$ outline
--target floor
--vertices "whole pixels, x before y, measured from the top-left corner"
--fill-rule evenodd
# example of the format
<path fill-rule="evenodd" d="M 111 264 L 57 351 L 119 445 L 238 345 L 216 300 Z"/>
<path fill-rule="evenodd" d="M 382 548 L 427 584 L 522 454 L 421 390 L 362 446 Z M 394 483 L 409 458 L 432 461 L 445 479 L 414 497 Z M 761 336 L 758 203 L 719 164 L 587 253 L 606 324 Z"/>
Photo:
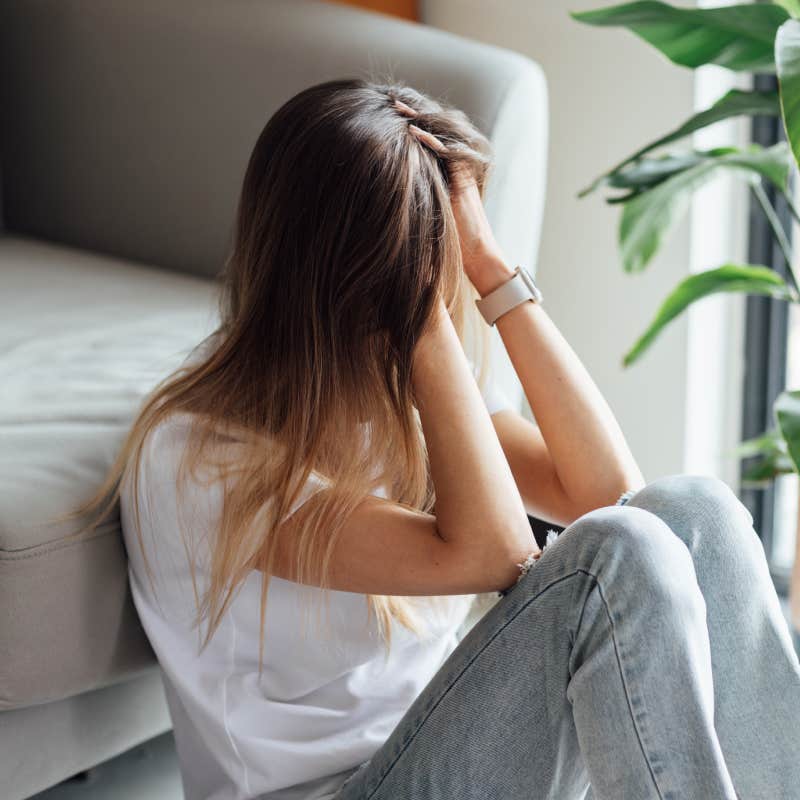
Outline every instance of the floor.
<path fill-rule="evenodd" d="M 32 800 L 113 800 L 183 800 L 183 796 L 173 737 L 168 732 L 95 768 L 85 776 L 79 776 L 35 796 Z M 788 617 L 788 607 L 784 602 L 784 610 Z"/>

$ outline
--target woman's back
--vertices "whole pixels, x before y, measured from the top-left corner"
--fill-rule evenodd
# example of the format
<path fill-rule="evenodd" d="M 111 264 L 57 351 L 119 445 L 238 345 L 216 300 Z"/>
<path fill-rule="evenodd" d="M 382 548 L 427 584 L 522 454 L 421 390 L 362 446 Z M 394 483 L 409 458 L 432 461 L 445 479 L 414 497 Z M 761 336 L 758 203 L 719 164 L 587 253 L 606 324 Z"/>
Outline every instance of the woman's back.
<path fill-rule="evenodd" d="M 480 398 L 462 347 L 469 320 L 480 323 L 464 255 L 452 198 L 468 175 L 476 198 L 482 197 L 491 161 L 490 143 L 462 112 L 404 86 L 344 78 L 309 87 L 288 100 L 266 123 L 248 160 L 221 283 L 219 336 L 197 364 L 170 377 L 145 402 L 113 469 L 87 509 L 99 510 L 107 491 L 119 487 L 134 602 L 165 674 L 187 798 L 319 798 L 331 796 L 349 773 L 374 754 L 456 645 L 473 593 L 507 587 L 534 543 L 520 495 L 488 414 L 509 405 L 491 383 Z M 447 155 L 427 150 L 396 101 L 417 107 L 417 121 L 452 144 Z M 296 512 L 321 484 L 313 477 L 295 497 L 311 466 L 335 480 L 335 489 Z M 199 472 L 221 454 L 222 479 L 205 482 Z M 199 421 L 218 421 L 230 440 L 200 428 Z"/>
<path fill-rule="evenodd" d="M 191 429 L 191 416 L 175 413 L 156 426 L 145 439 L 139 473 L 140 539 L 134 526 L 132 489 L 127 479 L 121 487 L 121 510 L 134 601 L 164 673 L 187 798 L 329 798 L 354 768 L 368 759 L 383 742 L 409 706 L 457 643 L 456 632 L 470 610 L 471 594 L 411 599 L 424 606 L 426 635 L 420 637 L 393 620 L 389 656 L 364 593 L 331 590 L 326 598 L 322 590 L 271 576 L 267 597 L 263 667 L 259 675 L 259 654 L 261 574 L 254 569 L 242 584 L 205 649 L 200 651 L 202 627 L 196 627 L 197 602 L 192 579 L 193 569 L 198 597 L 202 598 L 209 576 L 210 543 L 222 499 L 221 486 L 188 480 L 179 497 L 176 491 L 178 466 Z M 490 383 L 483 395 L 490 413 L 506 405 L 505 397 Z M 321 484 L 309 482 L 291 510 L 296 510 Z"/>

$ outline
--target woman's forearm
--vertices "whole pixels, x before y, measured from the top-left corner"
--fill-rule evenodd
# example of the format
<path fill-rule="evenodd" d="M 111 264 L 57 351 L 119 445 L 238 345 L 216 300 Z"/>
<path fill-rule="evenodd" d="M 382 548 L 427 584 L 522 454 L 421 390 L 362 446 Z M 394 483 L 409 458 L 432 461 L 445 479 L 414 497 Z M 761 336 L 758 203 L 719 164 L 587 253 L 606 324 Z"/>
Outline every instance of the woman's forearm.
<path fill-rule="evenodd" d="M 435 513 L 439 535 L 476 555 L 504 559 L 510 564 L 537 549 L 520 494 L 453 324 L 442 303 L 435 322 L 420 340 L 415 351 L 413 373 L 414 390 L 427 446 L 432 479 L 436 494 Z"/>
<path fill-rule="evenodd" d="M 627 444 L 621 429 L 605 399 L 580 360 L 541 304 L 525 302 L 503 315 L 495 323 L 523 388 L 551 457 L 554 469 L 565 494 L 573 500 L 578 508 L 589 509 L 614 503 L 623 491 L 643 485 L 645 481 Z M 484 296 L 513 275 L 513 270 L 503 261 L 494 261 L 483 267 L 473 280 L 479 293 Z"/>

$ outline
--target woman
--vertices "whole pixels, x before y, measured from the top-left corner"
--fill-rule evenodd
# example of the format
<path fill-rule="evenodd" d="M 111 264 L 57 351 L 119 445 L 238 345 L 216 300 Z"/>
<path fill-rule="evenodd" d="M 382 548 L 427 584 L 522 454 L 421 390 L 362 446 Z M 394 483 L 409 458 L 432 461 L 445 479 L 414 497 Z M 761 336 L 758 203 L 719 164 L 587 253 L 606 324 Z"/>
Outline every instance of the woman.
<path fill-rule="evenodd" d="M 467 323 L 488 327 L 473 305 L 515 277 L 484 216 L 482 197 L 491 162 L 489 144 L 462 113 L 398 83 L 338 80 L 311 87 L 292 98 L 267 122 L 247 166 L 224 283 L 219 329 L 147 399 L 93 509 L 119 490 L 134 600 L 164 672 L 187 798 L 315 798 L 399 800 L 584 798 L 588 785 L 597 800 L 800 798 L 800 670 L 750 515 L 726 485 L 713 478 L 675 474 L 646 485 L 606 402 L 539 302 L 520 302 L 495 321 L 537 420 L 538 428 L 513 411 L 461 347 Z M 476 592 L 501 596 L 459 644 L 455 635 Z M 567 527 L 542 553 L 535 543 L 527 513 Z"/>

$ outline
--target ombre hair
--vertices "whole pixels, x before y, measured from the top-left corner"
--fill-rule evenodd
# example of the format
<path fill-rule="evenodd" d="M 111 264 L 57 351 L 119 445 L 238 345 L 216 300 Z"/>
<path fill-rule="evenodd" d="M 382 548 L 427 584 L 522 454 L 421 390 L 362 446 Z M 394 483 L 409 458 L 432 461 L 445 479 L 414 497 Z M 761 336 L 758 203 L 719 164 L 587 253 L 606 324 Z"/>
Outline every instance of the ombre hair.
<path fill-rule="evenodd" d="M 412 385 L 412 353 L 428 323 L 438 294 L 443 297 L 464 346 L 467 327 L 481 386 L 486 378 L 488 352 L 485 326 L 476 323 L 475 292 L 464 273 L 460 245 L 449 196 L 449 162 L 462 161 L 472 172 L 482 197 L 491 163 L 490 143 L 464 113 L 397 81 L 354 78 L 323 82 L 299 92 L 276 111 L 259 135 L 246 169 L 236 215 L 231 248 L 222 272 L 219 328 L 206 340 L 203 355 L 166 377 L 147 395 L 103 484 L 72 516 L 90 514 L 93 528 L 115 510 L 123 480 L 132 479 L 132 497 L 137 498 L 142 450 L 147 434 L 176 411 L 190 416 L 192 430 L 181 458 L 177 489 L 203 466 L 224 486 L 221 516 L 210 543 L 205 591 L 195 590 L 199 623 L 206 622 L 203 646 L 210 640 L 243 580 L 255 569 L 261 571 L 261 647 L 263 651 L 267 591 L 276 549 L 275 529 L 287 516 L 312 472 L 326 480 L 328 487 L 309 498 L 297 536 L 296 579 L 326 588 L 330 556 L 343 523 L 360 502 L 382 485 L 388 499 L 418 510 L 431 511 L 435 497 Z M 367 595 L 387 645 L 392 617 L 417 634 L 423 627 L 410 597 Z M 408 130 L 409 117 L 397 112 L 396 100 L 416 111 L 412 123 L 436 136 L 448 149 L 434 153 Z M 220 435 L 236 444 L 234 459 L 222 455 Z M 135 502 L 134 517 L 142 549 L 139 506 Z"/>

